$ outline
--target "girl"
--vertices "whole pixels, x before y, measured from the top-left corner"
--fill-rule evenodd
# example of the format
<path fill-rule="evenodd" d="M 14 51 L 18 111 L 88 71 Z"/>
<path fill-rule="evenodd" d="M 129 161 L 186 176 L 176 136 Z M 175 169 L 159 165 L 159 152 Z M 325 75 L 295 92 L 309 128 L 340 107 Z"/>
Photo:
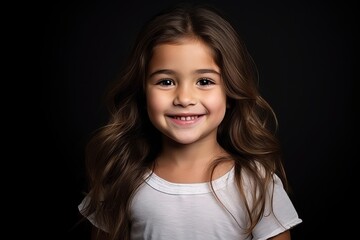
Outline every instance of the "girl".
<path fill-rule="evenodd" d="M 274 112 L 269 105 L 259 94 L 255 67 L 245 47 L 232 27 L 216 10 L 199 6 L 179 6 L 170 10 L 162 12 L 149 21 L 137 39 L 132 55 L 120 77 L 109 93 L 109 104 L 110 118 L 108 124 L 97 131 L 88 145 L 86 157 L 90 191 L 79 206 L 79 211 L 92 222 L 96 230 L 94 237 L 98 239 L 152 239 L 161 240 L 224 239 L 228 240 L 251 239 L 290 239 L 290 229 L 301 222 L 286 192 L 286 178 L 275 133 L 277 123 Z"/>

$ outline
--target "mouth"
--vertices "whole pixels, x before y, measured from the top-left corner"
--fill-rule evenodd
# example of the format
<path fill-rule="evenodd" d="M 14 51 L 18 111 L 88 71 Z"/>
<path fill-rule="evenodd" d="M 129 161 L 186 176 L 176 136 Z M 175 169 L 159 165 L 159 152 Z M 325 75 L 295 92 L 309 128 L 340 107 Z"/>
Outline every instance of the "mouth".
<path fill-rule="evenodd" d="M 188 127 L 194 126 L 201 122 L 202 122 L 203 116 L 205 115 L 197 115 L 193 114 L 195 115 L 170 115 L 168 116 L 172 123 L 178 126 L 182 126 L 183 127 L 187 126 Z"/>
<path fill-rule="evenodd" d="M 193 115 L 189 116 L 170 116 L 171 118 L 182 121 L 190 121 L 195 120 L 201 116 L 202 115 Z"/>

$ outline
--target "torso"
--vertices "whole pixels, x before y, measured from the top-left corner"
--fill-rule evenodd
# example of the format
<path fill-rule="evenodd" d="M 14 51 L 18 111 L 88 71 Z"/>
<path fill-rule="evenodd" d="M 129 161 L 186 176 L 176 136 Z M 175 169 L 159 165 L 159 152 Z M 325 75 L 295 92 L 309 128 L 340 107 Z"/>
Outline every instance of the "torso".
<path fill-rule="evenodd" d="M 238 224 L 244 224 L 246 215 L 242 207 L 237 188 L 234 182 L 234 170 L 233 168 L 221 176 L 213 181 L 213 187 L 222 202 L 235 217 L 235 218 L 217 201 L 212 192 L 209 182 L 197 183 L 175 183 L 167 181 L 156 174 L 152 174 L 143 185 L 136 194 L 132 203 L 132 240 L 148 240 L 152 239 L 157 240 L 167 239 L 181 240 L 185 239 L 208 240 L 214 240 L 223 239 L 232 240 L 247 239 Z"/>
<path fill-rule="evenodd" d="M 250 236 L 244 235 L 244 229 L 248 223 L 248 215 L 243 200 L 240 196 L 235 177 L 235 169 L 233 166 L 229 171 L 213 181 L 212 189 L 209 182 L 189 183 L 178 183 L 170 182 L 162 178 L 155 173 L 150 174 L 149 177 L 145 177 L 145 181 L 136 192 L 130 206 L 131 216 L 131 240 L 182 240 L 186 239 L 197 240 L 218 240 L 222 239 L 233 240 L 268 239 L 296 225 L 301 222 L 297 215 L 296 211 L 283 187 L 280 179 L 275 175 L 275 180 L 273 202 L 273 207 L 266 203 L 264 218 L 259 222 Z M 245 192 L 249 192 L 253 185 L 248 180 L 243 182 Z M 270 209 L 275 211 L 276 218 Z M 248 179 L 245 173 L 244 179 Z M 217 194 L 215 198 L 213 191 Z"/>

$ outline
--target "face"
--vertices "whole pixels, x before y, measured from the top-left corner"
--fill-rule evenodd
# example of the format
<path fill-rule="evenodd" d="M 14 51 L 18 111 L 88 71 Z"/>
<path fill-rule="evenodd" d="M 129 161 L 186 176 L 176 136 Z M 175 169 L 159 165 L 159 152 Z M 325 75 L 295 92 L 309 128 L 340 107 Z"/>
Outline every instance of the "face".
<path fill-rule="evenodd" d="M 170 139 L 181 144 L 189 144 L 205 140 L 216 141 L 217 129 L 224 117 L 226 109 L 226 97 L 221 78 L 220 70 L 214 61 L 210 48 L 202 42 L 194 40 L 187 40 L 177 44 L 162 44 L 155 47 L 153 51 L 153 56 L 149 63 L 146 87 L 147 111 L 152 124 L 165 136 L 165 139 Z"/>

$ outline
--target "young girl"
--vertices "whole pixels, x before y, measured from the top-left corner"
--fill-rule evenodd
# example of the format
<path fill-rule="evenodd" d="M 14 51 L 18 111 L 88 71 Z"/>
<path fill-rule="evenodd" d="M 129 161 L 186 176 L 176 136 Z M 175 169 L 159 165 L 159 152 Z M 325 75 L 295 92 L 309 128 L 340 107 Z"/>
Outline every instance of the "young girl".
<path fill-rule="evenodd" d="M 108 124 L 97 131 L 87 147 L 87 167 L 90 185 L 88 194 L 79 206 L 79 211 L 92 222 L 96 230 L 95 239 L 127 239 L 186 240 L 201 239 L 205 240 L 276 239 L 290 239 L 290 229 L 301 222 L 293 205 L 286 192 L 286 179 L 281 157 L 279 144 L 275 134 L 277 122 L 273 111 L 267 102 L 260 96 L 257 86 L 257 72 L 249 54 L 233 28 L 216 10 L 199 6 L 181 6 L 158 14 L 146 25 L 138 38 L 129 61 L 109 95 L 110 118 Z"/>

